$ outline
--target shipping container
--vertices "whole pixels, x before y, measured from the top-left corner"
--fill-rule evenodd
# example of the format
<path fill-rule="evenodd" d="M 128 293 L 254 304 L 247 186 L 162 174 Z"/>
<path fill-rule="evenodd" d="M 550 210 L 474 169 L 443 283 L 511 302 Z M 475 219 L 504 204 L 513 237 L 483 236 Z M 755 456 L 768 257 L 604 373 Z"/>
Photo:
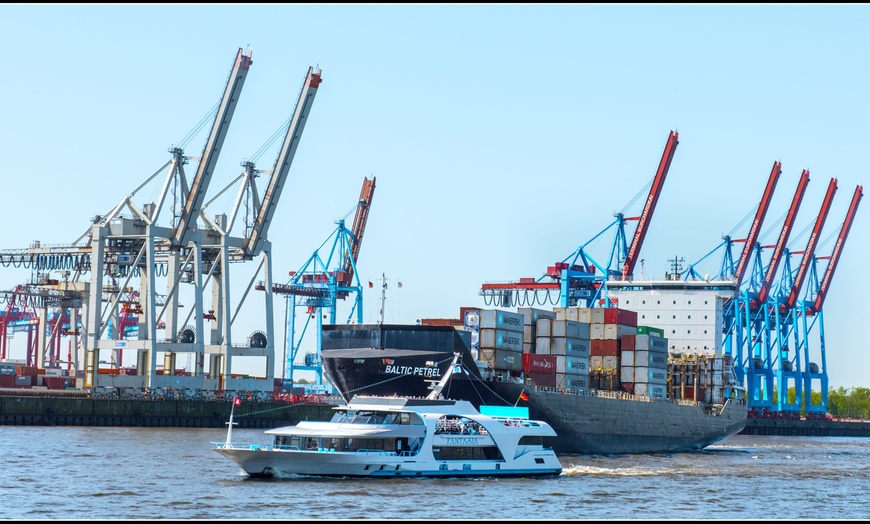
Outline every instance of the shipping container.
<path fill-rule="evenodd" d="M 592 339 L 590 342 L 590 356 L 617 356 L 619 352 L 619 346 L 616 340 L 610 340 Z"/>
<path fill-rule="evenodd" d="M 660 337 L 664 337 L 664 330 L 659 328 L 647 326 L 642 326 L 638 325 L 637 328 L 637 334 L 639 335 L 646 334 L 650 334 L 655 335 Z"/>
<path fill-rule="evenodd" d="M 503 330 L 499 330 L 487 328 L 480 328 L 480 336 L 479 345 L 481 349 L 486 348 L 490 348 L 507 350 L 511 350 L 520 353 L 522 352 L 522 337 L 521 332 Z"/>
<path fill-rule="evenodd" d="M 551 338 L 544 336 L 537 336 L 535 344 L 535 353 L 540 354 L 549 355 L 551 351 Z"/>
<path fill-rule="evenodd" d="M 556 372 L 574 375 L 582 374 L 583 375 L 588 375 L 589 367 L 588 358 L 581 358 L 566 356 L 555 356 L 556 362 Z"/>
<path fill-rule="evenodd" d="M 561 373 L 555 373 L 556 383 L 556 389 L 571 389 L 575 390 L 580 389 L 588 389 L 589 385 L 589 381 L 588 377 L 579 375 L 572 375 Z"/>
<path fill-rule="evenodd" d="M 524 317 L 524 324 L 528 326 L 535 326 L 538 319 L 544 318 L 555 319 L 557 314 L 553 311 L 551 311 L 533 308 L 518 308 L 516 311 Z"/>
<path fill-rule="evenodd" d="M 553 308 L 556 315 L 556 320 L 565 320 L 578 321 L 578 308 L 574 307 L 567 308 Z"/>
<path fill-rule="evenodd" d="M 645 335 L 637 335 L 635 339 L 635 349 L 640 350 L 645 350 L 667 352 L 667 339 L 665 338 L 654 335 L 647 334 Z"/>
<path fill-rule="evenodd" d="M 620 366 L 620 379 L 623 384 L 627 383 L 634 383 L 635 379 L 635 366 L 627 366 L 624 364 Z"/>
<path fill-rule="evenodd" d="M 514 371 L 523 371 L 523 353 L 520 351 L 516 351 L 501 349 L 496 349 L 495 352 L 493 365 L 495 370 Z"/>
<path fill-rule="evenodd" d="M 15 382 L 16 376 L 14 375 L 0 375 L 0 387 L 6 388 L 10 388 L 15 386 Z"/>
<path fill-rule="evenodd" d="M 8 364 L 0 364 L 0 376 L 16 376 L 16 365 Z"/>
<path fill-rule="evenodd" d="M 466 330 L 475 330 L 480 328 L 480 315 L 481 309 L 474 307 L 460 307 L 460 319 L 462 320 Z"/>
<path fill-rule="evenodd" d="M 547 318 L 542 318 L 537 321 L 536 326 L 536 337 L 551 337 L 553 333 L 552 325 L 555 320 Z"/>
<path fill-rule="evenodd" d="M 627 393 L 632 394 L 636 393 L 635 392 L 635 385 L 634 383 L 626 382 L 623 381 L 620 385 L 620 390 Z"/>
<path fill-rule="evenodd" d="M 524 322 L 523 317 L 521 314 L 495 309 L 491 310 L 480 310 L 480 326 L 481 330 L 486 329 L 494 329 L 506 331 L 522 333 Z"/>
<path fill-rule="evenodd" d="M 604 308 L 603 317 L 603 323 L 608 324 L 619 324 L 636 328 L 637 324 L 637 313 L 638 312 L 620 308 Z"/>
<path fill-rule="evenodd" d="M 635 383 L 643 383 L 661 385 L 667 385 L 667 369 L 658 369 L 640 366 L 635 366 Z"/>
<path fill-rule="evenodd" d="M 557 337 L 587 339 L 590 339 L 590 324 L 567 320 L 553 320 L 551 323 L 551 337 Z"/>
<path fill-rule="evenodd" d="M 634 395 L 647 396 L 651 398 L 666 398 L 667 394 L 667 390 L 666 385 L 640 383 L 635 383 L 634 390 Z"/>
<path fill-rule="evenodd" d="M 634 353 L 634 365 L 660 369 L 667 369 L 668 361 L 667 354 L 655 351 L 643 350 L 636 350 Z"/>
<path fill-rule="evenodd" d="M 549 354 L 556 355 L 569 355 L 584 356 L 588 357 L 590 353 L 589 349 L 590 345 L 590 341 L 587 339 L 582 339 L 560 338 L 554 337 L 550 339 L 549 344 L 550 349 Z"/>
<path fill-rule="evenodd" d="M 630 334 L 625 334 L 620 338 L 621 346 L 621 350 L 636 350 L 636 335 Z"/>
<path fill-rule="evenodd" d="M 556 357 L 550 355 L 532 354 L 523 353 L 523 370 L 530 373 L 549 374 L 554 374 L 556 371 Z"/>
<path fill-rule="evenodd" d="M 531 380 L 533 384 L 540 387 L 556 388 L 556 376 L 555 372 L 551 373 L 540 373 L 530 372 L 525 376 Z"/>
<path fill-rule="evenodd" d="M 577 316 L 576 320 L 588 324 L 592 323 L 592 308 L 583 307 L 581 308 L 577 308 Z"/>
<path fill-rule="evenodd" d="M 634 351 L 622 349 L 620 352 L 620 361 L 622 367 L 630 366 L 632 367 L 636 365 L 635 358 L 635 353 Z"/>
<path fill-rule="evenodd" d="M 19 387 L 29 387 L 34 385 L 35 377 L 28 375 L 23 376 L 19 375 L 14 377 L 14 386 Z"/>

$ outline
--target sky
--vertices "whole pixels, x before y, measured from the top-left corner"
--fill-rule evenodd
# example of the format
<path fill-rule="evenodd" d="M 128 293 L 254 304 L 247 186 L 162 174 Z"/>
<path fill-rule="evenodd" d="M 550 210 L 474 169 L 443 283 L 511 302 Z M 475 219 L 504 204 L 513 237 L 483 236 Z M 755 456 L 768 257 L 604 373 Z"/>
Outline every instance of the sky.
<path fill-rule="evenodd" d="M 275 280 L 282 283 L 315 252 L 326 255 L 339 218 L 351 223 L 364 176 L 377 181 L 357 267 L 363 286 L 364 323 L 379 321 L 382 277 L 387 279 L 383 316 L 387 323 L 412 323 L 425 318 L 459 318 L 460 307 L 486 307 L 479 293 L 482 283 L 537 278 L 610 225 L 616 212 L 638 216 L 670 131 L 679 132 L 679 143 L 641 251 L 644 278 L 662 278 L 675 257 L 688 266 L 715 248 L 725 234 L 744 238 L 774 161 L 782 162 L 782 173 L 759 242 L 774 244 L 802 170 L 810 170 L 810 180 L 788 247 L 802 251 L 831 177 L 839 187 L 816 254 L 829 254 L 855 188 L 866 181 L 870 132 L 870 73 L 862 63 L 870 48 L 870 6 L 858 4 L 538 5 L 152 4 L 85 5 L 7 4 L 0 6 L 0 42 L 6 50 L 0 141 L 5 217 L 0 249 L 23 249 L 37 239 L 44 244 L 70 244 L 86 231 L 93 216 L 106 213 L 169 161 L 168 147 L 179 144 L 221 98 L 237 50 L 250 51 L 253 59 L 206 199 L 240 175 L 240 162 L 251 158 L 290 117 L 308 67 L 322 68 L 322 80 L 268 235 L 272 243 Z M 861 204 L 824 306 L 827 367 L 831 387 L 870 387 L 866 326 L 870 288 L 864 274 L 870 211 Z M 30 271 L 0 267 L 0 289 L 11 289 L 29 278 Z M 255 314 L 241 316 L 234 331 L 243 334 L 259 329 Z M 275 306 L 276 335 L 285 340 L 283 301 Z M 186 154 L 199 156 L 207 136 L 204 132 L 190 141 Z M 278 152 L 277 144 L 258 160 L 258 168 L 270 169 Z M 586 247 L 606 257 L 613 235 Z M 349 317 L 349 302 L 338 307 L 339 322 Z M 134 202 L 142 205 L 156 194 L 142 191 Z M 716 254 L 707 273 L 716 273 L 721 257 Z M 216 198 L 214 213 L 229 211 Z"/>

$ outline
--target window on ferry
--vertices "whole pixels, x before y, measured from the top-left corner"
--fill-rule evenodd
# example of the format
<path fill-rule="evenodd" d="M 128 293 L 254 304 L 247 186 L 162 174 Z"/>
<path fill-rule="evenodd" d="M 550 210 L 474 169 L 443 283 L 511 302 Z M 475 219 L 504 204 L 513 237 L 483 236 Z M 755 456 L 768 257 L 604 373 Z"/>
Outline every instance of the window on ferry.
<path fill-rule="evenodd" d="M 518 445 L 543 445 L 543 437 L 539 436 L 524 436 L 520 438 Z"/>

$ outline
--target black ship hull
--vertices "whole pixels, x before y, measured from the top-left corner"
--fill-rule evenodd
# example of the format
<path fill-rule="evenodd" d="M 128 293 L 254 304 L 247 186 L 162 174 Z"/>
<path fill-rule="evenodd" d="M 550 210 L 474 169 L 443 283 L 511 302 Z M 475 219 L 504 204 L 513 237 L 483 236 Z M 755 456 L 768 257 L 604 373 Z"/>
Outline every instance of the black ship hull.
<path fill-rule="evenodd" d="M 323 366 L 325 376 L 346 400 L 357 394 L 385 396 L 396 395 L 426 397 L 431 385 L 446 374 L 456 351 L 462 355 L 461 373 L 454 373 L 443 393 L 448 398 L 468 400 L 478 408 L 482 405 L 516 405 L 529 407 L 529 417 L 549 422 L 559 435 L 552 445 L 559 454 L 620 454 L 682 452 L 702 449 L 742 430 L 747 422 L 747 409 L 744 401 L 730 399 L 723 406 L 639 397 L 616 391 L 558 391 L 551 388 L 540 388 L 512 380 L 484 380 L 463 337 L 453 340 L 455 329 L 432 326 L 330 326 L 324 327 Z M 420 341 L 428 341 L 430 349 L 424 349 Z M 524 392 L 529 400 L 519 400 Z M 362 346 L 350 347 L 363 341 Z"/>

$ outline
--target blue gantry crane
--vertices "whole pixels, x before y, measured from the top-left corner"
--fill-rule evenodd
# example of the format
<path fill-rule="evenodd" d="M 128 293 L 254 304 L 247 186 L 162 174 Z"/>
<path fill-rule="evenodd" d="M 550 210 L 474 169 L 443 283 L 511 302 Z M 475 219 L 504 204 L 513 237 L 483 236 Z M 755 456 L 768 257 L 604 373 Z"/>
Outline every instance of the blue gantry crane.
<path fill-rule="evenodd" d="M 288 309 L 288 327 L 286 365 L 284 378 L 292 383 L 295 370 L 315 371 L 317 385 L 322 385 L 322 368 L 320 355 L 322 344 L 322 327 L 324 316 L 328 316 L 328 323 L 335 324 L 337 301 L 347 299 L 351 294 L 355 296 L 347 321 L 351 322 L 356 315 L 356 323 L 362 323 L 362 288 L 359 281 L 356 265 L 375 187 L 375 177 L 364 179 L 351 230 L 346 228 L 344 218 L 338 220 L 336 229 L 307 260 L 299 270 L 290 272 L 290 281 L 286 284 L 273 284 L 273 292 L 287 295 Z M 296 362 L 298 351 L 313 318 L 316 325 L 316 352 L 306 354 L 302 364 Z M 301 328 L 297 331 L 297 308 L 305 308 Z M 325 260 L 319 251 L 326 246 L 330 239 L 334 239 Z M 327 314 L 320 312 L 325 309 Z"/>
<path fill-rule="evenodd" d="M 607 292 L 607 280 L 632 280 L 635 265 L 640 259 L 639 254 L 660 195 L 678 143 L 678 132 L 671 131 L 640 216 L 626 217 L 623 212 L 616 213 L 614 221 L 560 262 L 548 267 L 546 273 L 538 278 L 521 278 L 515 282 L 483 283 L 480 292 L 485 304 L 507 307 L 550 304 L 568 307 L 583 303 L 587 305 L 601 304 L 610 307 L 610 299 Z M 610 229 L 615 229 L 615 237 L 606 263 L 597 262 L 585 249 Z M 625 227 L 628 221 L 638 221 L 631 243 L 627 242 Z"/>

